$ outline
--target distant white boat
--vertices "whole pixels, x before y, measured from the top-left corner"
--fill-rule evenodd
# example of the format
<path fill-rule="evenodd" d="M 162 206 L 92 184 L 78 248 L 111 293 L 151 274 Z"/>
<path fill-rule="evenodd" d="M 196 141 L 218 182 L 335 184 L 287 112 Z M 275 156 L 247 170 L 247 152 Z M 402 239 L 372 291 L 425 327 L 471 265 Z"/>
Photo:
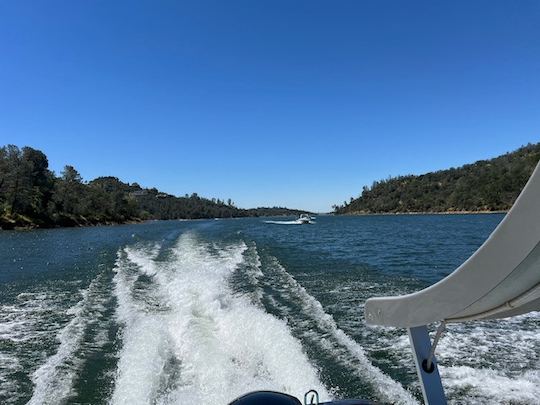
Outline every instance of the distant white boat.
<path fill-rule="evenodd" d="M 310 224 L 315 223 L 311 220 L 313 219 L 310 215 L 306 214 L 301 214 L 298 219 L 297 222 L 301 224 Z"/>
<path fill-rule="evenodd" d="M 294 225 L 311 224 L 315 224 L 314 219 L 316 218 L 306 214 L 301 214 L 298 219 L 289 221 L 279 221 L 271 220 L 263 221 L 268 224 L 289 225 Z"/>

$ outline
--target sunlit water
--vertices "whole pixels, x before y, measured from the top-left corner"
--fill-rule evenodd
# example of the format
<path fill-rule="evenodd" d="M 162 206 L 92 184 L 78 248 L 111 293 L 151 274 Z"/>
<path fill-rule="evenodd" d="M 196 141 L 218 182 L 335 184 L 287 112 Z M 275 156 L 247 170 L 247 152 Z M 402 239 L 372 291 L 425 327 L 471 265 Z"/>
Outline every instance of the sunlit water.
<path fill-rule="evenodd" d="M 266 223 L 261 219 L 157 222 L 124 226 L 0 233 L 0 403 L 12 404 L 99 403 L 126 404 L 224 404 L 249 390 L 266 389 L 285 391 L 299 397 L 313 387 L 323 399 L 353 397 L 374 399 L 391 403 L 416 403 L 421 396 L 405 331 L 365 326 L 362 311 L 365 300 L 372 296 L 407 293 L 424 287 L 446 276 L 481 244 L 501 219 L 501 215 L 318 217 L 315 225 L 287 226 Z M 445 390 L 451 403 L 540 403 L 540 316 L 534 313 L 509 320 L 450 325 L 437 350 Z"/>

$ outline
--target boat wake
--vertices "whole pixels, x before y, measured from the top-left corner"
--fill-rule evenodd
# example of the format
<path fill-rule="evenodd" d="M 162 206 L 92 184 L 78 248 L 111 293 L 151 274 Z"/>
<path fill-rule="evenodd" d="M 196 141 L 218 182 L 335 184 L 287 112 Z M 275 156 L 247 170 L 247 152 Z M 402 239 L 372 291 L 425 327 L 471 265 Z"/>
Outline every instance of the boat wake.
<path fill-rule="evenodd" d="M 363 347 L 340 329 L 331 315 L 326 312 L 320 302 L 314 297 L 290 274 L 286 270 L 275 257 L 270 257 L 265 269 L 280 296 L 272 300 L 272 304 L 290 319 L 289 325 L 311 345 L 317 346 L 322 350 L 328 353 L 328 357 L 335 359 L 351 373 L 356 374 L 363 383 L 370 386 L 370 394 L 381 400 L 399 404 L 417 404 L 415 398 L 398 382 L 394 380 L 370 362 Z M 296 305 L 298 309 L 292 315 L 289 308 Z M 334 387 L 334 390 L 339 391 L 339 387 Z"/>
<path fill-rule="evenodd" d="M 269 389 L 284 391 L 300 397 L 311 388 L 316 388 L 325 400 L 331 396 L 318 378 L 316 369 L 311 365 L 298 340 L 291 336 L 285 322 L 265 312 L 245 295 L 235 294 L 229 286 L 228 280 L 242 262 L 247 246 L 242 242 L 218 248 L 198 240 L 194 234 L 183 234 L 172 250 L 157 254 L 156 250 L 140 247 L 126 248 L 119 252 L 114 282 L 118 305 L 118 318 L 122 326 L 122 347 L 119 353 L 118 369 L 111 403 L 164 403 L 223 404 L 251 390 Z"/>
<path fill-rule="evenodd" d="M 267 220 L 263 222 L 268 224 L 285 225 L 301 225 L 305 223 L 299 220 L 284 221 L 268 220 Z"/>
<path fill-rule="evenodd" d="M 367 279 L 352 285 L 349 292 L 338 282 L 316 286 L 301 274 L 293 273 L 265 248 L 260 248 L 254 241 L 210 242 L 192 232 L 186 232 L 178 238 L 160 243 L 138 242 L 118 250 L 114 268 L 97 274 L 83 289 L 80 285 L 52 285 L 17 295 L 13 301 L 0 307 L 0 341 L 9 350 L 0 353 L 0 403 L 52 403 L 104 401 L 113 404 L 181 403 L 204 404 L 224 404 L 252 390 L 278 390 L 301 398 L 307 390 L 316 389 L 323 400 L 355 396 L 399 404 L 414 404 L 420 396 L 407 337 L 401 331 L 364 327 L 356 315 L 358 302 L 349 299 L 357 290 L 374 288 Z M 540 375 L 538 369 L 538 313 L 496 323 L 451 326 L 438 345 L 437 354 L 449 402 L 459 403 L 465 397 L 469 403 L 535 403 L 540 395 Z M 87 374 L 101 386 L 89 394 Z M 483 364 L 477 365 L 478 353 L 483 347 Z M 315 297 L 326 293 L 325 306 Z M 312 282 L 327 283 L 317 275 Z M 344 317 L 342 310 L 353 313 Z M 393 288 L 385 284 L 376 288 Z M 23 374 L 27 379 L 14 378 Z"/>
<path fill-rule="evenodd" d="M 63 403 L 75 395 L 74 384 L 79 377 L 86 356 L 104 344 L 108 338 L 102 333 L 94 333 L 109 323 L 103 316 L 106 302 L 110 297 L 105 292 L 106 281 L 101 273 L 85 288 L 68 291 L 74 287 L 64 282 L 41 286 L 34 291 L 19 294 L 13 304 L 0 307 L 0 342 L 4 348 L 9 350 L 6 354 L 0 353 L 0 402 L 8 404 L 26 402 L 30 404 Z M 24 379 L 14 377 L 17 375 L 26 375 Z"/>
<path fill-rule="evenodd" d="M 32 378 L 34 385 L 33 394 L 28 404 L 56 403 L 66 399 L 73 395 L 73 386 L 84 360 L 78 354 L 82 348 L 85 333 L 91 324 L 95 324 L 99 320 L 98 313 L 104 310 L 103 304 L 105 299 L 100 292 L 100 285 L 101 277 L 98 276 L 87 289 L 80 291 L 82 299 L 66 312 L 73 318 L 59 332 L 56 338 L 59 343 L 56 353 L 47 358 L 45 362 L 34 371 Z"/>
<path fill-rule="evenodd" d="M 462 404 L 465 397 L 468 404 L 506 403 L 519 404 L 537 404 L 540 397 L 540 372 L 538 372 L 540 347 L 539 333 L 540 313 L 531 313 L 513 318 L 494 321 L 483 321 L 466 324 L 449 324 L 438 345 L 436 354 L 444 388 L 450 404 Z M 390 352 L 393 359 L 401 369 L 414 371 L 409 341 L 405 332 L 379 327 L 365 328 L 365 337 L 371 341 L 376 341 L 373 350 L 385 350 Z M 420 385 L 415 381 L 414 386 Z"/>

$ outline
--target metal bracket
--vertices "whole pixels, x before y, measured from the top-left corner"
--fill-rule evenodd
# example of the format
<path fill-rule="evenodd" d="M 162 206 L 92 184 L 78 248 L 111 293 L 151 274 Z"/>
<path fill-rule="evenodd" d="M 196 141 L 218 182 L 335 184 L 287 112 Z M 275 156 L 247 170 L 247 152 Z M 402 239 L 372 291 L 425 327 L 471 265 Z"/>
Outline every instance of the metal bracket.
<path fill-rule="evenodd" d="M 408 328 L 408 333 L 411 345 L 413 349 L 413 353 L 418 376 L 421 384 L 424 400 L 426 404 L 431 405 L 447 404 L 439 373 L 436 359 L 431 352 L 432 346 L 426 324 L 418 327 Z"/>

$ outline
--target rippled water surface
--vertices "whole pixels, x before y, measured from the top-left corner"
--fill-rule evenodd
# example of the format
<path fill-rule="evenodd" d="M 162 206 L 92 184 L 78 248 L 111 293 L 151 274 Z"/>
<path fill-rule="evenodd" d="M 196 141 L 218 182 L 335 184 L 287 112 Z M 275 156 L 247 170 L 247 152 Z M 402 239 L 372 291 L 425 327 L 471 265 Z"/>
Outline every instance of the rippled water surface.
<path fill-rule="evenodd" d="M 247 391 L 259 389 L 283 390 L 299 397 L 314 387 L 323 399 L 361 397 L 392 403 L 417 403 L 421 396 L 405 331 L 365 326 L 362 313 L 364 301 L 371 296 L 407 293 L 427 286 L 451 272 L 483 242 L 503 217 L 499 215 L 319 217 L 314 225 L 264 223 L 263 219 L 152 222 L 138 225 L 0 233 L 0 403 L 224 404 Z M 450 325 L 437 350 L 445 390 L 451 403 L 496 403 L 529 404 L 540 403 L 540 315 L 534 313 L 509 320 Z"/>

